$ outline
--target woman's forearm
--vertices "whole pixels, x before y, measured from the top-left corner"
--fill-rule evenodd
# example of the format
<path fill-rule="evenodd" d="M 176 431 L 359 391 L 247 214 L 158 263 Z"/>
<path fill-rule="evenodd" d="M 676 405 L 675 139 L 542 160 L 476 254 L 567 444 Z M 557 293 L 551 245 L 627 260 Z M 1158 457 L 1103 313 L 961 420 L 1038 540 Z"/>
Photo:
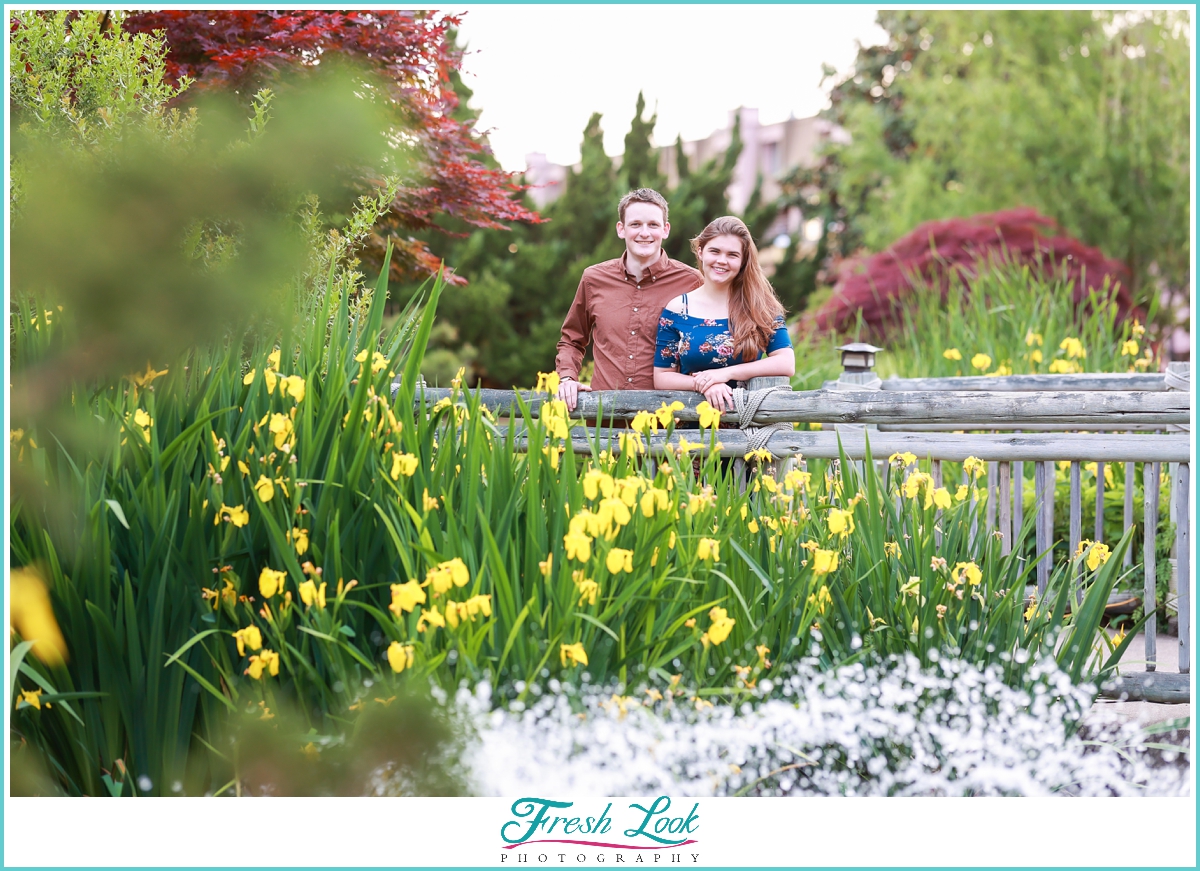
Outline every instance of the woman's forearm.
<path fill-rule="evenodd" d="M 677 371 L 659 368 L 654 368 L 653 381 L 656 390 L 696 391 L 695 380 L 692 375 L 685 375 Z"/>
<path fill-rule="evenodd" d="M 789 348 L 774 352 L 763 359 L 731 365 L 722 371 L 729 376 L 729 380 L 745 381 L 751 378 L 775 376 L 780 377 L 792 377 L 795 373 L 795 355 L 793 349 Z"/>

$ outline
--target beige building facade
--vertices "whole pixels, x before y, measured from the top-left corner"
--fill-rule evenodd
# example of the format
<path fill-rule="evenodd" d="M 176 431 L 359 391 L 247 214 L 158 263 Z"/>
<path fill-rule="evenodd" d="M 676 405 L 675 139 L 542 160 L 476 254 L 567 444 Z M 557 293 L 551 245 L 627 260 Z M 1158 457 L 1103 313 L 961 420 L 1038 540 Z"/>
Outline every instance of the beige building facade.
<path fill-rule="evenodd" d="M 849 141 L 848 133 L 830 121 L 819 117 L 796 118 L 765 125 L 760 123 L 758 109 L 741 108 L 730 112 L 726 126 L 699 140 L 682 142 L 682 146 L 690 167 L 697 168 L 707 161 L 721 156 L 730 146 L 734 122 L 740 115 L 743 147 L 727 192 L 731 210 L 739 214 L 744 211 L 760 175 L 763 180 L 763 200 L 771 201 L 781 194 L 779 181 L 795 168 L 815 166 L 821 146 L 827 142 L 844 143 Z M 535 186 L 529 194 L 537 208 L 542 209 L 561 195 L 568 176 L 568 167 L 550 162 L 542 153 L 526 154 L 525 182 Z M 819 236 L 819 226 L 812 226 L 800 209 L 794 208 L 781 215 L 771 235 L 803 233 L 804 240 L 814 242 Z M 669 187 L 677 186 L 676 144 L 659 146 L 659 173 L 667 178 Z M 619 167 L 622 158 L 616 156 L 613 163 Z"/>

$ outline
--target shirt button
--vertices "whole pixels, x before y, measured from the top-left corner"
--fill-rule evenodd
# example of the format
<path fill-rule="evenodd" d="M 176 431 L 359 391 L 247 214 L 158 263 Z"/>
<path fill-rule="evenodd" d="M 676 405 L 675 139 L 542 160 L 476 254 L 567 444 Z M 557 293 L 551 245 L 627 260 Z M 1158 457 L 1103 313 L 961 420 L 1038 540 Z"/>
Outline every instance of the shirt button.
<path fill-rule="evenodd" d="M 631 331 L 631 336 L 636 334 L 636 331 Z"/>
<path fill-rule="evenodd" d="M 633 360 L 634 355 L 630 354 L 629 357 L 629 359 Z"/>
<path fill-rule="evenodd" d="M 639 283 L 636 288 L 640 290 L 641 286 Z"/>
<path fill-rule="evenodd" d="M 633 379 L 631 378 L 627 378 L 627 382 L 632 382 Z"/>
<path fill-rule="evenodd" d="M 637 312 L 639 308 L 635 307 L 633 309 L 634 312 Z"/>

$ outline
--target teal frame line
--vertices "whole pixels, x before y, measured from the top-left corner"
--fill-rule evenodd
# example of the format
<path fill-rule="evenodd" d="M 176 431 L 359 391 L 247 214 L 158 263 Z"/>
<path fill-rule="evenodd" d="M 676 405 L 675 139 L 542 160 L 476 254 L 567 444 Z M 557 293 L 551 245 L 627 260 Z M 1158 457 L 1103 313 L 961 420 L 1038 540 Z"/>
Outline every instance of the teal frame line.
<path fill-rule="evenodd" d="M 458 10 L 465 6 L 513 5 L 518 6 L 561 5 L 615 6 L 644 5 L 633 0 L 614 0 L 610 2 L 584 3 L 557 3 L 552 0 L 520 0 L 520 2 L 509 3 L 502 0 L 471 0 L 473 1 L 445 5 Z M 755 0 L 755 5 L 849 5 L 888 6 L 892 8 L 910 8 L 900 4 L 887 4 L 871 3 L 866 0 L 846 0 L 840 3 L 799 2 L 788 2 L 788 0 Z M 319 866 L 220 866 L 189 865 L 185 866 L 158 866 L 163 868 L 184 867 L 200 869 L 205 868 L 223 869 L 244 868 L 248 871 L 263 871 L 267 868 L 315 868 Z M 815 869 L 830 869 L 830 871 L 866 871 L 866 869 L 887 868 L 902 868 L 906 866 L 867 865 L 855 866 L 798 866 L 791 866 Z M 743 4 L 731 3 L 723 3 L 718 0 L 700 0 L 693 2 L 686 0 L 662 0 L 662 5 L 725 5 L 734 6 Z M 987 868 L 991 869 L 1030 868 L 1038 866 L 996 865 L 936 866 L 940 868 Z M 939 0 L 933 3 L 915 3 L 910 6 L 958 7 L 966 4 L 949 2 L 949 0 Z M 740 871 L 758 868 L 777 868 L 790 866 L 717 866 L 705 865 L 699 867 L 710 868 L 721 868 L 726 867 Z M 1200 542 L 1194 534 L 1192 540 L 1192 564 L 1194 569 L 1198 562 L 1197 558 L 1200 554 Z M 1071 0 L 1068 2 L 1054 5 L 1058 7 L 1069 7 L 1090 8 L 1099 4 L 1082 2 Z M 465 871 L 469 869 L 502 867 L 497 864 L 492 866 L 445 866 L 443 871 Z M 77 7 L 89 7 L 110 8 L 114 4 L 98 2 L 82 2 L 70 5 Z M 1196 494 L 1197 473 L 1194 461 L 1190 467 L 1191 475 L 1190 490 L 1191 494 Z M 1014 5 L 996 0 L 985 0 L 985 2 L 969 4 L 1000 7 Z M 1193 211 L 1200 192 L 1200 182 L 1193 178 L 1192 187 L 1193 199 Z M 6 525 L 9 521 L 9 507 L 7 501 L 0 508 L 0 517 Z M 248 8 L 268 8 L 271 4 L 253 3 L 221 4 L 247 7 Z M 4 398 L 5 414 L 7 419 L 9 408 L 9 395 L 7 391 L 8 380 L 5 376 L 2 383 L 6 386 Z M 1193 379 L 1192 394 L 1192 406 L 1194 410 L 1197 406 L 1197 401 L 1200 391 Z M 364 866 L 344 865 L 330 871 L 344 871 L 351 868 L 381 868 L 389 866 Z M 9 264 L 5 262 L 5 302 L 9 300 L 9 285 L 7 268 Z M 8 589 L 7 576 L 2 595 L 6 615 L 8 606 Z M 1190 8 L 1193 21 L 1195 21 L 1199 4 L 1183 4 L 1182 8 Z M 9 9 L 33 4 L 13 4 L 3 3 L 7 23 Z M 1128 3 L 1128 8 L 1135 8 L 1141 6 L 1156 6 L 1160 4 L 1140 2 Z M 0 759 L 6 757 L 8 748 L 7 737 L 0 748 Z M 0 360 L 0 377 L 4 376 L 8 363 L 7 358 Z M 0 469 L 6 476 L 8 470 L 4 462 L 4 457 L 0 453 Z M 36 866 L 50 868 L 77 868 L 89 866 Z M 205 4 L 188 3 L 188 7 L 203 8 Z M 1171 868 L 1179 866 L 1137 866 L 1149 868 Z M 404 866 L 398 865 L 390 867 L 403 868 L 417 868 L 425 866 Z M 0 132 L 4 129 L 6 119 L 0 119 Z M 1053 866 L 1057 868 L 1066 867 L 1088 868 L 1092 866 Z M 159 5 L 165 7 L 175 5 L 181 6 L 186 4 L 174 4 L 164 3 Z M 371 4 L 362 4 L 357 8 L 369 8 Z M 1193 583 L 1193 607 L 1195 607 L 1195 589 Z M 0 846 L 6 831 L 5 829 L 0 835 Z M 1193 767 L 1195 763 L 1195 749 L 1193 744 Z M 394 7 L 404 4 L 385 4 Z M 1194 113 L 1191 123 L 1196 124 Z M 1193 323 L 1193 344 L 1195 344 L 1194 329 Z M 1193 150 L 1195 147 L 1195 138 L 1193 134 Z M 140 866 L 148 869 L 155 866 Z M 1195 272 L 1193 268 L 1193 283 L 1195 279 Z M 1197 99 L 1193 92 L 1193 101 Z M 1195 259 L 1195 252 L 1193 248 L 1193 259 Z M 1128 809 L 1135 809 L 1131 804 Z M 6 697 L 5 704 L 10 701 Z M 20 866 L 3 866 L 7 867 L 22 867 Z M 1125 804 L 1120 807 L 1125 810 Z M 538 866 L 531 864 L 530 868 Z M 579 867 L 594 867 L 589 865 Z M 90 866 L 97 868 L 105 866 Z M 1195 44 L 1192 52 L 1196 51 Z M 1191 800 L 1196 801 L 1194 795 Z M 0 817 L 4 816 L 0 810 Z M 7 176 L 7 165 L 5 171 Z"/>

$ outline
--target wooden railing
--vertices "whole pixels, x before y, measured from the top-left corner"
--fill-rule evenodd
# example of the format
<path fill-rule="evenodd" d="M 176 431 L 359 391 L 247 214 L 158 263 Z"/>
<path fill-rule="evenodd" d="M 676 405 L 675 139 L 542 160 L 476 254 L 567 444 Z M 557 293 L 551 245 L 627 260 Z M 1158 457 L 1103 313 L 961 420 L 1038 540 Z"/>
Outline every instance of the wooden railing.
<path fill-rule="evenodd" d="M 1146 671 L 1125 675 L 1106 687 L 1107 693 L 1154 701 L 1173 702 L 1190 700 L 1190 435 L 1182 430 L 1191 419 L 1190 391 L 1169 390 L 1162 374 L 1021 376 L 932 379 L 888 379 L 877 389 L 858 389 L 861 372 L 844 382 L 814 391 L 776 392 L 766 396 L 753 420 L 755 427 L 778 423 L 817 423 L 834 427 L 820 431 L 780 431 L 770 434 L 768 448 L 775 457 L 839 458 L 841 450 L 851 459 L 862 460 L 868 448 L 875 459 L 907 451 L 931 461 L 934 480 L 942 486 L 942 464 L 973 456 L 989 462 L 984 533 L 998 531 L 1006 554 L 1024 522 L 1025 463 L 1034 462 L 1036 552 L 1043 555 L 1036 572 L 1039 595 L 1050 577 L 1054 514 L 1055 462 L 1070 462 L 1069 549 L 1074 553 L 1082 537 L 1081 464 L 1097 462 L 1096 541 L 1102 540 L 1104 465 L 1125 464 L 1125 528 L 1132 527 L 1135 463 L 1143 466 L 1144 607 L 1154 609 L 1157 603 L 1155 545 L 1161 464 L 1170 464 L 1178 573 L 1179 674 L 1157 672 L 1157 628 L 1154 616 L 1146 622 Z M 645 439 L 648 454 L 661 457 L 669 443 L 701 441 L 693 428 L 702 396 L 691 392 L 649 391 L 581 392 L 573 417 L 596 422 L 595 428 L 571 430 L 571 450 L 589 454 L 596 445 L 618 453 L 621 430 L 611 424 L 677 401 L 684 406 L 673 414 L 680 424 L 669 441 L 662 433 Z M 481 404 L 503 414 L 516 406 L 518 395 L 536 416 L 547 394 L 480 389 Z M 747 436 L 738 429 L 722 429 L 720 455 L 740 458 L 747 452 Z M 426 403 L 451 395 L 448 390 L 423 389 Z M 1133 565 L 1133 553 L 1126 552 L 1126 566 Z"/>

